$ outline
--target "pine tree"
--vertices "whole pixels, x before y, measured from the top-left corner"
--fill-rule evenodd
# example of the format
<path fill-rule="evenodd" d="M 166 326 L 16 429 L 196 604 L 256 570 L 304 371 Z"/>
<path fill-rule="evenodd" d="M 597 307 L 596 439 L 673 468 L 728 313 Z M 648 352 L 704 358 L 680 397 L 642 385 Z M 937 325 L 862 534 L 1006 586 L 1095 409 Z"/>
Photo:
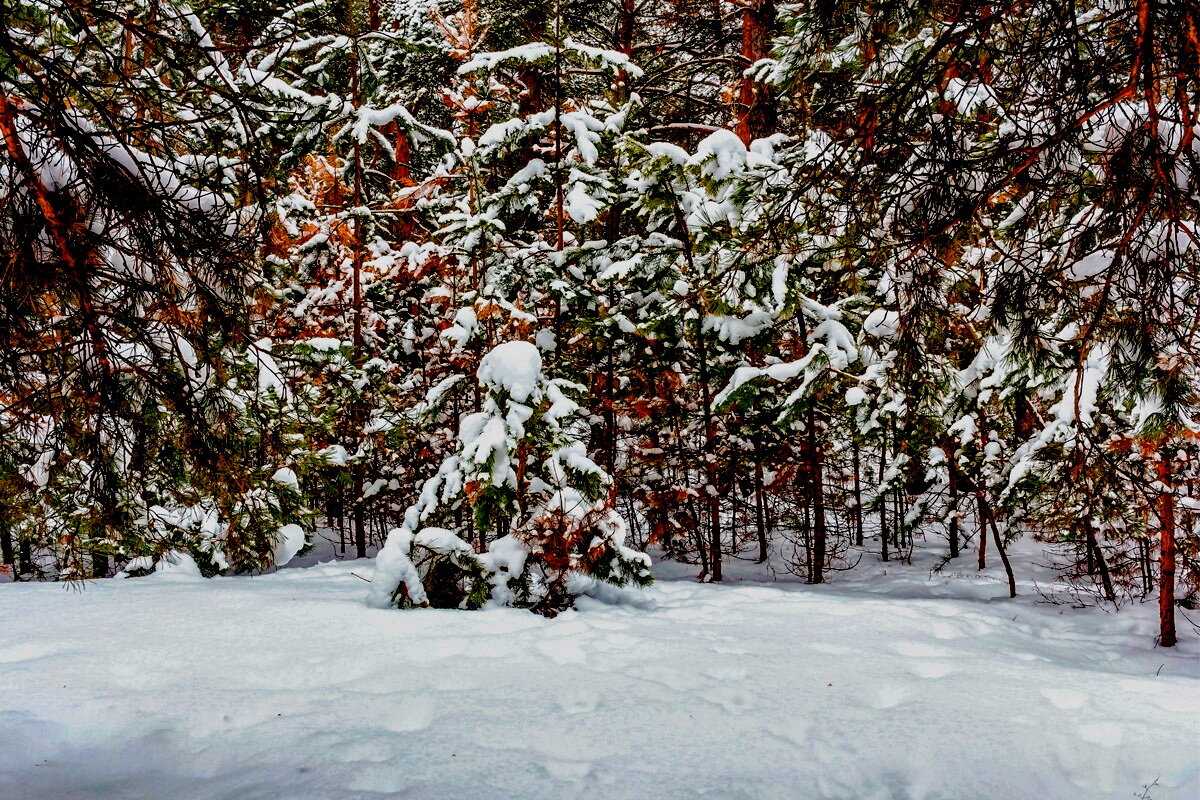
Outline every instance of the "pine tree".
<path fill-rule="evenodd" d="M 493 348 L 480 363 L 477 380 L 486 393 L 481 411 L 461 418 L 457 450 L 423 486 L 418 500 L 406 513 L 403 527 L 391 533 L 379 560 L 370 595 L 373 605 L 401 604 L 476 607 L 486 602 L 523 607 L 551 617 L 571 606 L 576 595 L 591 591 L 599 583 L 649 583 L 648 558 L 625 546 L 626 524 L 611 506 L 608 475 L 585 453 L 578 406 L 566 393 L 583 388 L 544 376 L 539 348 L 528 342 L 510 341 Z M 425 526 L 466 503 L 488 549 L 480 554 L 460 536 L 446 528 Z M 458 570 L 458 576 L 446 578 L 450 566 Z"/>

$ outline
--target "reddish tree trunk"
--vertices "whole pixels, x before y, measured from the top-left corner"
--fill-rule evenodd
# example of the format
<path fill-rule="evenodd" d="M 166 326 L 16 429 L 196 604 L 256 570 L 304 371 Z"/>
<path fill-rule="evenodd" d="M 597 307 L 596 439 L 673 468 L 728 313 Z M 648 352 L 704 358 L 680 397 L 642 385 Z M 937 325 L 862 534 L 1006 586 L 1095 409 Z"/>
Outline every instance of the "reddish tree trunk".
<path fill-rule="evenodd" d="M 752 140 L 770 135 L 775 132 L 777 121 L 777 110 L 772 87 L 743 75 L 739 85 L 739 116 L 734 130 L 747 146 Z M 774 0 L 747 0 L 742 14 L 742 55 L 746 69 L 769 55 L 770 41 L 776 14 Z"/>
<path fill-rule="evenodd" d="M 391 178 L 404 185 L 412 185 L 410 166 L 411 158 L 411 144 L 407 133 L 395 125 L 394 134 L 394 162 Z"/>
<path fill-rule="evenodd" d="M 1160 646 L 1171 647 L 1176 644 L 1176 635 L 1174 609 L 1174 593 L 1176 562 L 1175 555 L 1175 504 L 1171 481 L 1172 477 L 1169 462 L 1164 457 L 1158 464 L 1159 481 L 1163 484 L 1158 500 L 1158 512 L 1161 532 L 1160 553 L 1159 609 L 1160 615 Z"/>

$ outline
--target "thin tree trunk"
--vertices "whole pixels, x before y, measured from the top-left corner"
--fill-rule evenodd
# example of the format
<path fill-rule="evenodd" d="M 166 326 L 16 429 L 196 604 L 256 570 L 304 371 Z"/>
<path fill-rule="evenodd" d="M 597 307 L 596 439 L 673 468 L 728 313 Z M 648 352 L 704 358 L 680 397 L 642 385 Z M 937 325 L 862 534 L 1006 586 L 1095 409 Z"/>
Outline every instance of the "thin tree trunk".
<path fill-rule="evenodd" d="M 9 567 L 15 572 L 15 553 L 12 545 L 11 532 L 11 528 L 6 520 L 0 520 L 0 562 Z"/>
<path fill-rule="evenodd" d="M 1139 562 L 1141 570 L 1143 589 L 1143 598 L 1153 591 L 1154 585 L 1150 554 L 1151 546 L 1148 538 L 1139 538 L 1138 543 Z"/>
<path fill-rule="evenodd" d="M 984 501 L 986 517 L 990 528 L 993 534 L 995 544 L 1005 570 L 1009 587 L 1010 598 L 1016 597 L 1016 590 L 1015 579 L 1011 564 L 1004 547 L 1002 539 L 997 527 L 994 516 L 987 507 L 986 500 Z M 986 537 L 986 532 L 981 531 L 981 536 Z"/>
<path fill-rule="evenodd" d="M 1085 517 L 1082 521 L 1085 537 L 1085 570 L 1087 575 L 1095 575 L 1096 567 L 1094 556 L 1097 546 L 1094 530 L 1089 519 Z"/>
<path fill-rule="evenodd" d="M 854 540 L 856 546 L 862 547 L 864 543 L 861 480 L 860 448 L 857 440 L 852 440 L 853 476 L 854 518 L 855 529 Z"/>
<path fill-rule="evenodd" d="M 18 536 L 18 575 L 29 575 L 33 573 L 32 554 L 32 548 L 30 540 L 28 536 Z"/>
<path fill-rule="evenodd" d="M 983 571 L 986 567 L 987 520 L 987 505 L 981 488 L 979 488 L 977 482 L 976 495 L 976 501 L 977 531 L 979 539 L 978 562 L 978 570 Z"/>
<path fill-rule="evenodd" d="M 705 493 L 710 521 L 709 534 L 709 577 L 712 582 L 721 582 L 722 576 L 720 498 L 717 492 L 717 468 L 714 450 L 715 437 L 708 369 L 708 353 L 704 332 L 697 323 L 700 391 L 701 393 L 704 434 L 704 447 L 706 482 Z"/>
<path fill-rule="evenodd" d="M 881 547 L 881 558 L 883 562 L 889 562 L 889 533 L 887 525 L 887 492 L 883 485 L 884 476 L 886 472 L 886 439 L 881 442 L 879 464 L 879 482 L 881 495 L 879 499 L 879 512 Z"/>
<path fill-rule="evenodd" d="M 958 505 L 959 501 L 959 483 L 956 464 L 953 460 L 953 454 L 948 451 L 948 482 L 949 508 L 950 514 L 948 524 L 949 558 L 954 559 L 960 555 L 959 540 L 960 526 Z"/>
<path fill-rule="evenodd" d="M 1101 549 L 1093 534 L 1092 538 L 1094 551 L 1094 560 L 1099 568 L 1104 596 L 1109 602 L 1116 603 L 1116 597 L 1108 565 Z"/>
<path fill-rule="evenodd" d="M 350 412 L 358 453 L 351 465 L 352 481 L 352 524 L 357 558 L 367 558 L 367 543 L 363 503 L 364 471 L 365 466 L 362 462 L 362 438 L 363 407 L 357 396 Z M 363 219 L 357 215 L 354 220 L 354 249 L 352 261 L 352 294 L 353 320 L 352 341 L 353 361 L 357 367 L 364 363 L 363 343 L 363 302 L 361 272 L 363 267 L 366 239 Z M 355 209 L 361 209 L 363 205 L 363 166 L 360 146 L 356 140 L 353 146 L 354 172 L 353 201 Z M 351 93 L 356 106 L 359 102 L 359 90 L 360 82 L 356 48 L 352 58 Z"/>
<path fill-rule="evenodd" d="M 756 529 L 759 547 L 758 563 L 766 563 L 768 556 L 768 547 L 765 511 L 765 500 L 763 490 L 763 473 L 761 461 L 756 454 L 755 475 L 755 513 Z"/>
<path fill-rule="evenodd" d="M 1161 457 L 1158 466 L 1158 477 L 1162 486 L 1158 500 L 1158 513 L 1161 533 L 1160 548 L 1159 610 L 1160 626 L 1159 644 L 1163 647 L 1173 647 L 1176 643 L 1176 633 L 1174 603 L 1175 571 L 1176 567 L 1175 548 L 1175 506 L 1170 465 L 1166 457 Z"/>
<path fill-rule="evenodd" d="M 617 29 L 617 42 L 619 51 L 628 57 L 633 55 L 637 12 L 636 0 L 622 0 Z M 630 94 L 629 77 L 627 70 L 621 69 L 617 73 L 617 94 L 621 101 L 627 100 Z"/>
<path fill-rule="evenodd" d="M 824 566 L 826 555 L 826 522 L 824 496 L 824 486 L 822 457 L 818 447 L 816 432 L 816 411 L 810 407 L 808 425 L 808 448 L 810 461 L 811 493 L 811 503 L 813 511 L 813 561 L 808 582 L 815 584 L 823 583 Z"/>

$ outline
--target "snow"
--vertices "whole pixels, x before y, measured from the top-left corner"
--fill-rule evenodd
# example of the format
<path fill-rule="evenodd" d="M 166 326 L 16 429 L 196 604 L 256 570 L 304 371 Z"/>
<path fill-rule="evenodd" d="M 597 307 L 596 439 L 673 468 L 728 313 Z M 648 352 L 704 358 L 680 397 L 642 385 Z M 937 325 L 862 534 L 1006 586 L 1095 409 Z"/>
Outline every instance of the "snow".
<path fill-rule="evenodd" d="M 286 467 L 281 467 L 274 472 L 271 479 L 276 482 L 287 486 L 296 491 L 300 490 L 299 478 L 293 469 Z"/>
<path fill-rule="evenodd" d="M 858 406 L 867 400 L 867 393 L 859 386 L 852 386 L 845 391 L 845 401 L 848 406 Z"/>
<path fill-rule="evenodd" d="M 517 61 L 529 63 L 535 62 L 548 57 L 554 53 L 554 48 L 544 43 L 529 43 L 502 51 L 477 54 L 458 68 L 458 74 L 463 75 L 482 70 L 490 70 L 507 61 Z"/>
<path fill-rule="evenodd" d="M 631 61 L 628 55 L 621 52 L 590 46 L 567 37 L 564 41 L 564 49 L 575 51 L 587 58 L 600 63 L 616 71 L 622 71 L 635 78 L 643 76 L 643 70 Z"/>
<path fill-rule="evenodd" d="M 879 308 L 871 312 L 863 322 L 863 331 L 870 335 L 885 338 L 893 337 L 899 329 L 899 314 L 895 311 Z"/>
<path fill-rule="evenodd" d="M 535 392 L 542 375 L 542 365 L 541 356 L 536 345 L 525 341 L 516 340 L 503 343 L 495 347 L 482 359 L 477 375 L 481 385 L 494 390 L 502 391 L 519 403 L 524 403 Z"/>
<path fill-rule="evenodd" d="M 1189 800 L 1200 786 L 1195 746 L 1200 707 L 1196 636 L 1187 629 L 1176 652 L 1153 648 L 1154 610 L 1150 603 L 1113 613 L 1041 602 L 1029 579 L 1033 554 L 1017 551 L 1020 597 L 1010 602 L 995 569 L 978 574 L 968 562 L 931 577 L 927 565 L 879 564 L 875 555 L 828 587 L 766 582 L 745 562 L 731 562 L 729 586 L 686 581 L 696 567 L 660 563 L 660 581 L 635 604 L 610 605 L 589 599 L 551 621 L 519 609 L 376 611 L 361 603 L 366 560 L 328 563 L 260 576 L 206 579 L 185 575 L 88 582 L 83 592 L 48 583 L 0 586 L 0 796 L 7 799 L 364 799 L 719 798 L 723 800 L 938 800 L 1127 800 L 1141 795 L 1154 800 Z"/>
<path fill-rule="evenodd" d="M 716 181 L 720 181 L 738 173 L 746 163 L 747 149 L 737 135 L 727 130 L 717 130 L 700 142 L 697 148 L 694 162 L 703 165 L 704 174 Z"/>
<path fill-rule="evenodd" d="M 251 360 L 257 367 L 257 383 L 259 392 L 265 395 L 273 393 L 278 400 L 285 400 L 289 394 L 281 371 L 274 359 L 269 353 L 274 344 L 267 337 L 258 341 L 249 349 L 248 354 Z"/>
<path fill-rule="evenodd" d="M 166 578 L 173 580 L 179 580 L 202 579 L 202 574 L 192 555 L 186 552 L 177 550 L 166 553 L 155 565 L 155 576 L 160 579 Z"/>
<path fill-rule="evenodd" d="M 282 566 L 290 562 L 304 546 L 306 542 L 306 535 L 304 529 L 299 524 L 286 524 L 280 528 L 278 537 L 274 552 L 274 557 L 276 566 Z"/>
<path fill-rule="evenodd" d="M 1113 262 L 1116 254 L 1111 250 L 1099 250 L 1090 253 L 1070 266 L 1067 271 L 1068 278 L 1075 281 L 1083 281 L 1093 278 L 1109 269 Z"/>

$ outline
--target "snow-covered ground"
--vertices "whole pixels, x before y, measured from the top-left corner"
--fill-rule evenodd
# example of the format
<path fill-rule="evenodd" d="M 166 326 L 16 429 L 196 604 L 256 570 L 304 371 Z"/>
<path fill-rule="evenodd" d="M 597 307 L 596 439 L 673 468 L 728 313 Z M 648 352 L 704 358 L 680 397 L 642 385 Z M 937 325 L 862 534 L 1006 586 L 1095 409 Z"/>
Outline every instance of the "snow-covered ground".
<path fill-rule="evenodd" d="M 684 580 L 685 568 L 667 564 L 640 608 L 584 601 L 580 610 L 549 621 L 520 610 L 392 612 L 363 604 L 370 562 L 329 563 L 260 576 L 207 580 L 169 575 L 90 582 L 83 592 L 51 584 L 0 585 L 0 796 L 3 800 L 94 798 L 415 798 L 421 800 L 536 800 L 540 798 L 862 800 L 899 798 L 961 800 L 1194 800 L 1200 790 L 1200 697 L 1196 632 L 1182 619 L 1182 645 L 1173 652 L 1153 647 L 1153 608 L 1148 605 L 1113 613 L 1041 602 L 1029 581 L 1011 602 L 994 572 L 977 576 L 965 556 L 961 565 L 931 578 L 926 567 L 870 564 L 823 587 L 738 580 L 719 587 Z"/>

